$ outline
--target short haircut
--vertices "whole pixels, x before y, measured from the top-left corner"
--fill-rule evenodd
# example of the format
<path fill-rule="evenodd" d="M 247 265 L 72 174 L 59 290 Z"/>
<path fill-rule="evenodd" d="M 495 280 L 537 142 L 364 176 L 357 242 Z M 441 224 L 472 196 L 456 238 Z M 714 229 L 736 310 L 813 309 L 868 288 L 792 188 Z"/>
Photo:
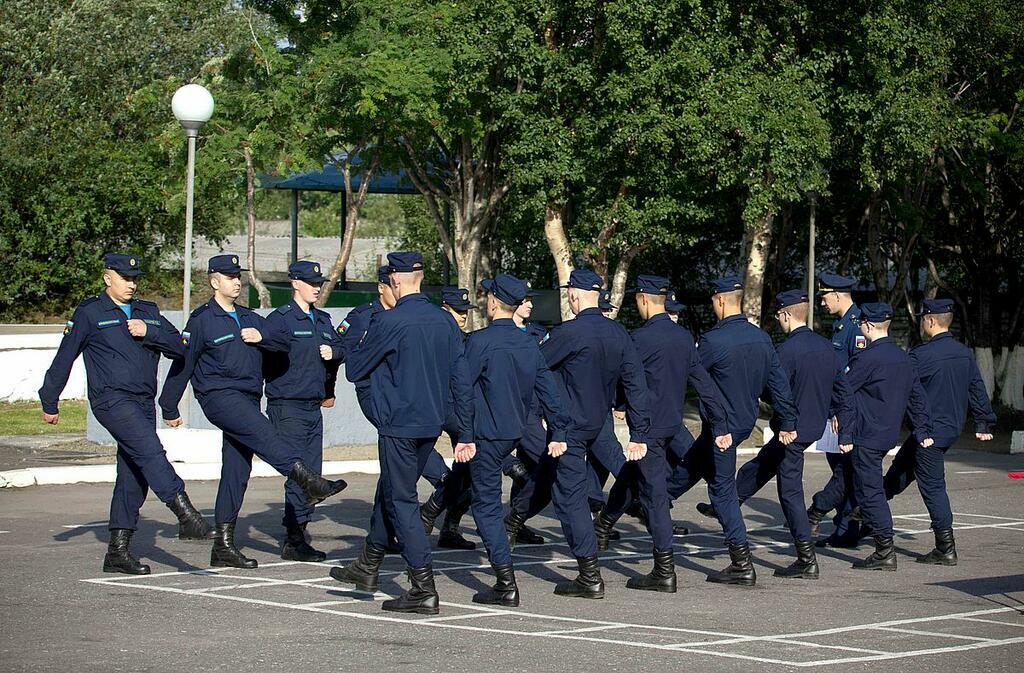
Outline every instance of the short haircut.
<path fill-rule="evenodd" d="M 938 326 L 942 328 L 948 328 L 951 326 L 954 317 L 952 312 L 947 313 L 935 314 L 929 314 L 935 321 Z"/>
<path fill-rule="evenodd" d="M 785 311 L 789 312 L 792 317 L 797 321 L 806 323 L 809 315 L 809 305 L 806 301 L 800 303 L 794 304 L 784 307 Z"/>
<path fill-rule="evenodd" d="M 656 306 L 664 306 L 666 299 L 666 295 L 648 294 L 644 293 L 648 301 Z"/>
<path fill-rule="evenodd" d="M 726 303 L 732 305 L 738 305 L 742 303 L 743 295 L 743 289 L 738 289 L 725 292 L 717 293 L 716 296 L 721 296 Z"/>
<path fill-rule="evenodd" d="M 504 302 L 492 294 L 490 296 L 493 298 L 497 305 L 497 308 L 502 311 L 511 313 L 515 313 L 518 308 L 519 308 L 520 304 L 515 305 L 511 305 Z"/>

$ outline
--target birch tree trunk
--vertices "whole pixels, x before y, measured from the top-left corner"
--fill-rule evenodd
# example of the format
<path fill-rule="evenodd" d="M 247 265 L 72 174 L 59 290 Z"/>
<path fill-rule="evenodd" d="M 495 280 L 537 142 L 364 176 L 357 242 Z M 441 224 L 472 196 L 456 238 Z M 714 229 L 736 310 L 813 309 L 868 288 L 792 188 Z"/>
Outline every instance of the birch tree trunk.
<path fill-rule="evenodd" d="M 775 216 L 772 212 L 758 223 L 750 235 L 750 245 L 747 260 L 744 286 L 743 309 L 750 321 L 759 326 L 761 325 L 765 274 L 772 238 L 772 226 Z"/>
<path fill-rule="evenodd" d="M 557 204 L 548 204 L 545 209 L 545 219 L 544 224 L 545 236 L 555 265 L 559 286 L 565 285 L 568 281 L 573 265 L 570 245 L 564 229 L 564 206 Z M 572 314 L 569 309 L 566 289 L 560 289 L 560 309 L 561 319 L 565 321 L 572 318 Z"/>
<path fill-rule="evenodd" d="M 256 288 L 259 299 L 259 308 L 271 308 L 271 299 L 268 290 L 258 276 L 256 268 L 255 240 L 256 234 L 255 201 L 255 172 L 249 142 L 241 142 L 246 168 L 246 203 L 247 225 L 247 265 L 250 284 Z"/>

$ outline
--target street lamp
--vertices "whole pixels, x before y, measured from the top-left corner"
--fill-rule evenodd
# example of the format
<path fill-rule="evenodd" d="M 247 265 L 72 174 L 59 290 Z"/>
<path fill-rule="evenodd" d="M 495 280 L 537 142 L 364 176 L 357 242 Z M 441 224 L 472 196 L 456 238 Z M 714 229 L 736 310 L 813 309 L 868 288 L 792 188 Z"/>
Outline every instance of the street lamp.
<path fill-rule="evenodd" d="M 200 128 L 211 118 L 214 108 L 214 103 L 211 93 L 205 88 L 196 84 L 187 84 L 176 91 L 171 100 L 172 112 L 181 124 L 186 134 L 188 149 L 186 191 L 186 207 L 183 300 L 183 322 L 188 320 L 190 309 L 193 213 L 195 152 L 196 141 Z"/>
<path fill-rule="evenodd" d="M 815 284 L 815 256 L 816 234 L 816 221 L 817 191 L 812 189 L 807 194 L 809 202 L 809 231 L 808 250 L 807 273 L 807 289 L 809 301 L 808 322 L 810 329 L 814 330 Z"/>
<path fill-rule="evenodd" d="M 200 129 L 211 117 L 214 109 L 213 97 L 207 89 L 197 84 L 188 84 L 181 87 L 174 93 L 171 103 L 172 112 L 185 131 L 188 151 L 187 163 L 185 240 L 183 284 L 182 321 L 183 329 L 189 318 L 191 286 L 193 219 L 194 177 L 196 140 Z M 183 396 L 184 420 L 188 423 L 190 401 L 187 389 Z"/>

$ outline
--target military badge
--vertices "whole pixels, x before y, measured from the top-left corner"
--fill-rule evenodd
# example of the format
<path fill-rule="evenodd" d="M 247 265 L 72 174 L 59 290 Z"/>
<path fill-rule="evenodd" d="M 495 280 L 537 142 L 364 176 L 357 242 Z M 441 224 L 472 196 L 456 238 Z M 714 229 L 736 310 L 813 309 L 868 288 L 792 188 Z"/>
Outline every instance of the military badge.
<path fill-rule="evenodd" d="M 185 331 L 181 333 L 181 340 L 183 345 L 187 347 L 189 344 L 191 335 L 189 331 Z"/>
<path fill-rule="evenodd" d="M 350 323 L 346 320 L 343 320 L 337 328 L 337 332 L 341 335 L 345 335 L 350 327 Z"/>
<path fill-rule="evenodd" d="M 70 321 L 67 321 L 65 327 L 63 331 L 63 335 L 65 336 L 71 333 L 72 330 L 74 325 L 73 321 L 68 320 Z"/>
<path fill-rule="evenodd" d="M 855 338 L 855 348 L 860 349 L 865 349 L 867 345 L 867 340 L 865 336 L 861 335 L 857 335 Z"/>

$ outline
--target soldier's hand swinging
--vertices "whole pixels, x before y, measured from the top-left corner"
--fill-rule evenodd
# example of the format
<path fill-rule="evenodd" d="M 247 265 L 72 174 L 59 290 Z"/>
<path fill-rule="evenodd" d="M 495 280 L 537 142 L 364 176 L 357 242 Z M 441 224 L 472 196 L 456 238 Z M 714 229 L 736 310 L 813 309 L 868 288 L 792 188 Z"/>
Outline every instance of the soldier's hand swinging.
<path fill-rule="evenodd" d="M 627 461 L 637 461 L 642 459 L 647 453 L 647 444 L 645 443 L 629 442 L 624 453 Z"/>
<path fill-rule="evenodd" d="M 143 338 L 147 332 L 147 325 L 143 320 L 135 319 L 131 319 L 127 321 L 128 330 L 132 337 Z"/>
<path fill-rule="evenodd" d="M 923 448 L 928 448 L 932 446 L 934 442 L 932 438 L 927 438 L 921 442 L 920 445 Z"/>
<path fill-rule="evenodd" d="M 838 434 L 839 430 L 839 425 L 838 418 L 834 415 L 831 419 L 831 426 L 833 434 Z"/>
<path fill-rule="evenodd" d="M 164 421 L 165 425 L 169 427 L 174 428 L 181 426 L 183 421 L 181 417 L 177 417 L 179 418 L 169 420 L 165 419 Z"/>
<path fill-rule="evenodd" d="M 616 410 L 613 413 L 614 418 L 618 420 L 624 420 L 625 418 L 625 412 Z"/>
<path fill-rule="evenodd" d="M 564 454 L 567 450 L 567 442 L 550 442 L 548 445 L 548 452 L 551 457 L 557 458 Z"/>
<path fill-rule="evenodd" d="M 328 361 L 332 359 L 333 355 L 331 347 L 322 343 L 319 348 L 320 355 L 323 360 Z"/>
<path fill-rule="evenodd" d="M 45 423 L 54 425 L 58 424 L 59 418 L 59 414 L 50 414 L 43 412 L 42 416 Z"/>
<path fill-rule="evenodd" d="M 240 332 L 242 340 L 246 343 L 256 344 L 262 341 L 262 335 L 258 329 L 252 328 L 242 328 Z"/>
<path fill-rule="evenodd" d="M 321 403 L 321 407 L 326 408 L 334 408 L 336 398 L 332 397 L 324 399 Z"/>
<path fill-rule="evenodd" d="M 844 454 L 851 452 L 853 449 L 853 444 L 840 444 L 839 447 L 840 452 Z"/>
<path fill-rule="evenodd" d="M 990 441 L 994 438 L 992 433 L 976 433 L 976 438 L 981 441 Z"/>
<path fill-rule="evenodd" d="M 797 431 L 790 431 L 788 432 L 784 431 L 779 433 L 779 441 L 784 445 L 788 445 L 797 439 Z"/>
<path fill-rule="evenodd" d="M 732 437 L 731 433 L 726 433 L 726 434 L 715 437 L 715 443 L 721 452 L 727 451 L 731 447 L 732 443 Z"/>

